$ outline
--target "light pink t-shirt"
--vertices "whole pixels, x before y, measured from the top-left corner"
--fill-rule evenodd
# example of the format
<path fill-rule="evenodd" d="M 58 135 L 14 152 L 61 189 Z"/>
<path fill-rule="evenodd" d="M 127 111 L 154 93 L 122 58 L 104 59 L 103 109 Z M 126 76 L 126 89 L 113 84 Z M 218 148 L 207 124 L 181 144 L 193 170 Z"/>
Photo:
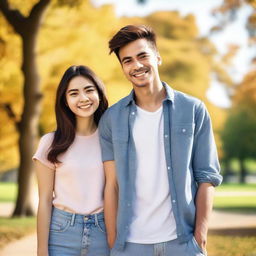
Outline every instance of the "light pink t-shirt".
<path fill-rule="evenodd" d="M 46 159 L 53 139 L 54 133 L 48 133 L 41 138 L 38 148 L 32 160 L 38 160 L 43 164 L 54 171 L 55 171 L 55 179 L 54 190 L 53 205 L 57 208 L 71 212 L 82 214 L 92 214 L 100 212 L 103 210 L 103 191 L 105 180 L 101 155 L 98 131 L 97 129 L 96 132 L 89 136 L 82 136 L 76 135 L 76 136 L 74 141 L 66 152 L 58 156 L 58 160 L 62 162 L 59 164 L 53 164 Z"/>

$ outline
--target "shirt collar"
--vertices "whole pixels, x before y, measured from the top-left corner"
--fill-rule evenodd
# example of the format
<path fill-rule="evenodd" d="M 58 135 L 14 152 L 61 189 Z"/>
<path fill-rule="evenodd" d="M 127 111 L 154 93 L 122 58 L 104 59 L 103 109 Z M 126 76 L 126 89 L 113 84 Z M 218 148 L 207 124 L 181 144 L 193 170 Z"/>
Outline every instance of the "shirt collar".
<path fill-rule="evenodd" d="M 164 101 L 168 100 L 173 102 L 174 100 L 174 91 L 167 83 L 163 82 L 162 83 L 166 91 L 166 99 L 165 97 Z M 134 90 L 132 90 L 130 94 L 126 97 L 124 102 L 125 106 L 128 106 L 129 104 L 134 103 L 135 105 L 135 99 Z"/>

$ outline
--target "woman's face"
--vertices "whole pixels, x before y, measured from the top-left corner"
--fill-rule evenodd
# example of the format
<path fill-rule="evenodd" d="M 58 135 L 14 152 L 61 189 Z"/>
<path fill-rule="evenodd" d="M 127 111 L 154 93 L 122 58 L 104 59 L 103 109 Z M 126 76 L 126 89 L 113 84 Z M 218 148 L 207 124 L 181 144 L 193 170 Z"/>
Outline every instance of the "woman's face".
<path fill-rule="evenodd" d="M 77 118 L 92 118 L 99 105 L 99 95 L 96 87 L 92 81 L 88 79 L 83 76 L 76 76 L 70 80 L 66 93 L 66 101 L 71 111 L 75 114 Z"/>

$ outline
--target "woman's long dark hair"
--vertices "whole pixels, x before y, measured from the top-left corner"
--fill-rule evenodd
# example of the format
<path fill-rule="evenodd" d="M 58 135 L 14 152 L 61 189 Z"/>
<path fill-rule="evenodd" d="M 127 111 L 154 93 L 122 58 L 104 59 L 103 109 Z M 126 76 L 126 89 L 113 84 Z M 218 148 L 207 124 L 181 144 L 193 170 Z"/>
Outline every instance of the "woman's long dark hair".
<path fill-rule="evenodd" d="M 58 155 L 65 152 L 73 142 L 75 138 L 76 128 L 76 118 L 74 113 L 70 109 L 67 104 L 66 99 L 66 92 L 70 82 L 72 78 L 78 76 L 82 76 L 92 81 L 96 87 L 99 97 L 99 105 L 98 109 L 94 112 L 94 121 L 97 126 L 102 115 L 108 107 L 108 102 L 106 97 L 104 84 L 102 82 L 95 74 L 91 69 L 85 66 L 79 65 L 81 66 L 72 66 L 67 69 L 64 74 L 58 86 L 56 95 L 55 112 L 56 118 L 57 128 L 54 134 L 54 138 L 49 151 L 47 159 L 53 163 L 59 163 L 61 162 L 57 159 Z"/>

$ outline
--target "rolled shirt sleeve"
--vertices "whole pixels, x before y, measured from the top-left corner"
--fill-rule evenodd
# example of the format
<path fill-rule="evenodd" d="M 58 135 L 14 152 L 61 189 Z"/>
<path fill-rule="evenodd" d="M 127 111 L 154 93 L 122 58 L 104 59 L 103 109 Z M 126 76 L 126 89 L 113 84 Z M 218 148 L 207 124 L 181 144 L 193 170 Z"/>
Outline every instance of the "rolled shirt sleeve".
<path fill-rule="evenodd" d="M 192 161 L 193 168 L 195 180 L 199 183 L 210 183 L 214 186 L 220 185 L 222 181 L 222 177 L 220 174 L 220 167 L 218 159 L 217 151 L 213 133 L 210 116 L 203 102 L 201 102 L 197 111 L 196 116 L 196 120 L 194 140 L 193 156 Z"/>

